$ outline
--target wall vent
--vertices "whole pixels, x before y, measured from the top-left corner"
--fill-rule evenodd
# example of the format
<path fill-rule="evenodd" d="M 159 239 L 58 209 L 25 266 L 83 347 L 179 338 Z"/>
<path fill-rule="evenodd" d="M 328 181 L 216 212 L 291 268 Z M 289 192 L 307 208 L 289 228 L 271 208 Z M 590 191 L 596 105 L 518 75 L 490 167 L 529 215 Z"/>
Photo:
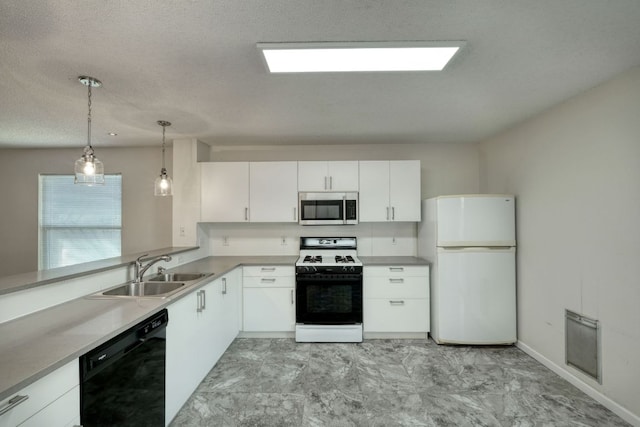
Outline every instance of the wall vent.
<path fill-rule="evenodd" d="M 600 344 L 600 328 L 599 321 L 565 309 L 565 348 L 566 364 L 571 366 L 577 369 L 601 383 L 602 383 L 600 357 L 601 353 Z"/>

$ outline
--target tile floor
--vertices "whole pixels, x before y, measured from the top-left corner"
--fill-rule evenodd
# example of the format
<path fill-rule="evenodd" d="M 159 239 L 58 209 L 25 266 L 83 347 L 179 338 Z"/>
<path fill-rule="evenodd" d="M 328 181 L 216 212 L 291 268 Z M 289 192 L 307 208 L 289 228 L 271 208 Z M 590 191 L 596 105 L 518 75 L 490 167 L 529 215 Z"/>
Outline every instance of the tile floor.
<path fill-rule="evenodd" d="M 458 347 L 440 346 L 426 340 L 367 340 L 360 344 L 319 344 L 295 343 L 293 339 L 236 339 L 184 406 L 172 423 L 171 427 L 186 426 L 477 426 L 628 426 L 624 421 L 515 347 Z"/>

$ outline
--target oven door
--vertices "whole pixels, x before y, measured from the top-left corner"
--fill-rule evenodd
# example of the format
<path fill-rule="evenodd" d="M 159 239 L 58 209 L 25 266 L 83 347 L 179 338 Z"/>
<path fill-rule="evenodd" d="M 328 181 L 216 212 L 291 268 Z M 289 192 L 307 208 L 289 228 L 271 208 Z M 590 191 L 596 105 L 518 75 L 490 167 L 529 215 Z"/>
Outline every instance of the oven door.
<path fill-rule="evenodd" d="M 296 323 L 303 324 L 361 324 L 363 319 L 362 310 L 362 274 L 297 274 L 296 279 Z"/>

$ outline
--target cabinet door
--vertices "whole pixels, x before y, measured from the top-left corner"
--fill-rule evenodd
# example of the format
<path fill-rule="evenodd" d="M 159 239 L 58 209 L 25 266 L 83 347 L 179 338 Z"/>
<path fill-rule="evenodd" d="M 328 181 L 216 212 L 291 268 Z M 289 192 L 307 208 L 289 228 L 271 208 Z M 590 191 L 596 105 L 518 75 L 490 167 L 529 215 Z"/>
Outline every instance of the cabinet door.
<path fill-rule="evenodd" d="M 80 419 L 80 394 L 79 385 L 75 387 L 60 397 L 30 418 L 18 426 L 20 427 L 40 427 L 44 426 L 59 427 L 64 427 L 74 425 L 79 425 Z"/>
<path fill-rule="evenodd" d="M 327 165 L 329 180 L 329 191 L 358 191 L 359 187 L 359 172 L 358 161 L 329 161 Z"/>
<path fill-rule="evenodd" d="M 226 274 L 205 287 L 206 297 L 206 306 L 203 312 L 206 319 L 206 324 L 204 328 L 204 335 L 209 343 L 207 347 L 207 361 L 206 372 L 208 372 L 217 362 L 237 335 L 240 329 L 239 308 L 239 297 L 238 278 L 239 269 Z"/>
<path fill-rule="evenodd" d="M 328 183 L 328 176 L 327 161 L 303 161 L 298 163 L 298 191 L 325 191 L 329 190 Z"/>
<path fill-rule="evenodd" d="M 298 191 L 358 191 L 359 186 L 358 171 L 358 161 L 303 161 L 298 163 Z"/>
<path fill-rule="evenodd" d="M 244 304 L 243 311 L 244 323 L 243 327 L 244 331 L 259 332 L 270 332 L 293 331 L 295 327 L 294 294 L 294 288 L 243 288 L 243 298 Z"/>
<path fill-rule="evenodd" d="M 430 328 L 429 321 L 429 299 L 387 298 L 389 299 L 365 299 L 363 302 L 363 327 L 365 332 L 391 332 L 406 333 L 415 332 L 424 333 L 428 332 Z"/>
<path fill-rule="evenodd" d="M 166 359 L 166 370 L 165 374 L 166 394 L 165 414 L 167 423 L 171 421 L 198 385 L 202 379 L 199 370 L 193 368 L 193 359 L 200 356 L 200 350 L 197 346 L 200 342 L 197 307 L 198 303 L 197 291 L 173 303 L 168 308 L 170 321 L 167 326 Z"/>
<path fill-rule="evenodd" d="M 244 222 L 249 220 L 249 162 L 209 162 L 200 164 L 201 170 L 201 222 Z"/>
<path fill-rule="evenodd" d="M 249 166 L 250 170 L 250 222 L 297 222 L 298 187 L 297 182 L 297 162 L 251 162 Z"/>
<path fill-rule="evenodd" d="M 389 187 L 389 161 L 361 161 L 359 165 L 359 222 L 382 222 L 390 220 Z"/>
<path fill-rule="evenodd" d="M 24 388 L 15 394 L 8 397 L 0 402 L 0 407 L 5 408 L 9 405 L 8 401 L 19 396 L 27 396 L 27 398 L 0 416 L 0 427 L 14 427 L 18 425 L 39 426 L 65 426 L 80 415 L 79 370 L 78 360 L 75 359 Z"/>
<path fill-rule="evenodd" d="M 389 189 L 389 195 L 391 210 L 391 221 L 413 221 L 420 222 L 421 216 L 420 161 L 391 161 L 389 165 L 389 174 L 390 180 Z"/>

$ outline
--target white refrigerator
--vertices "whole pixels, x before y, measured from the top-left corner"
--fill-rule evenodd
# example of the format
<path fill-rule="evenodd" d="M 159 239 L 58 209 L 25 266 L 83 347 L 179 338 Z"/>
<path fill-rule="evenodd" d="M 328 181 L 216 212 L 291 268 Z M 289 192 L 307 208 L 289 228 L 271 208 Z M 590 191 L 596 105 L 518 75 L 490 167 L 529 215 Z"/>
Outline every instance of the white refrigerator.
<path fill-rule="evenodd" d="M 423 216 L 418 228 L 418 256 L 432 261 L 431 292 L 431 337 L 439 344 L 469 344 L 474 345 L 511 344 L 516 342 L 516 273 L 515 198 L 511 195 L 474 194 L 470 195 L 442 196 L 422 201 Z"/>

